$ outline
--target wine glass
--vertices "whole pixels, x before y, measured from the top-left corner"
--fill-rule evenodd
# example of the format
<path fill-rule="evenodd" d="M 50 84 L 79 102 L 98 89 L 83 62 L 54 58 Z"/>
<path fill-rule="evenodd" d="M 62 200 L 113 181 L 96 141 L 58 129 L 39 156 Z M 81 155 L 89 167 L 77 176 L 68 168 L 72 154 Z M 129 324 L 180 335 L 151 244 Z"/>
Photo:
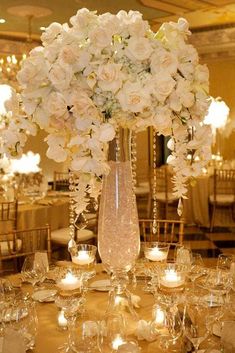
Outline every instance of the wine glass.
<path fill-rule="evenodd" d="M 231 254 L 221 254 L 218 256 L 217 263 L 217 269 L 228 271 L 230 271 L 231 266 L 232 264 L 235 260 L 234 256 Z"/>
<path fill-rule="evenodd" d="M 23 280 L 31 283 L 33 287 L 34 288 L 36 284 L 41 282 L 44 280 L 48 267 L 42 257 L 38 256 L 37 257 L 37 253 L 30 255 L 25 258 L 21 271 L 22 277 Z"/>
<path fill-rule="evenodd" d="M 187 299 L 186 308 L 186 315 L 184 321 L 184 333 L 186 337 L 190 340 L 193 345 L 195 353 L 198 352 L 200 344 L 206 339 L 209 333 L 207 328 L 206 321 L 207 311 L 207 307 L 200 297 L 199 297 L 193 295 Z"/>
<path fill-rule="evenodd" d="M 191 256 L 191 263 L 189 269 L 189 270 L 187 273 L 187 277 L 191 280 L 193 289 L 195 289 L 195 282 L 204 272 L 204 265 L 203 260 L 201 255 L 197 253 L 192 253 Z"/>

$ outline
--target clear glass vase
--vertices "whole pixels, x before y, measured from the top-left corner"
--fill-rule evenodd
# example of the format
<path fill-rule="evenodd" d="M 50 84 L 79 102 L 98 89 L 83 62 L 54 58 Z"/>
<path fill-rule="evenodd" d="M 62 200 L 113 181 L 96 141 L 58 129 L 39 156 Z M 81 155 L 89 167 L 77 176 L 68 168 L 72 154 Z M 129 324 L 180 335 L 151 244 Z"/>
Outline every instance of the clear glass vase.
<path fill-rule="evenodd" d="M 98 249 L 103 265 L 111 274 L 112 289 L 110 293 L 109 307 L 109 311 L 116 310 L 120 303 L 129 306 L 130 312 L 136 316 L 130 300 L 130 294 L 126 288 L 128 280 L 128 272 L 134 265 L 139 253 L 140 247 L 140 241 L 138 217 L 135 195 L 133 188 L 131 164 L 130 158 L 131 152 L 131 134 L 129 129 L 120 128 L 115 139 L 110 143 L 109 150 L 109 163 L 110 169 L 109 174 L 104 177 L 100 203 L 98 227 Z"/>

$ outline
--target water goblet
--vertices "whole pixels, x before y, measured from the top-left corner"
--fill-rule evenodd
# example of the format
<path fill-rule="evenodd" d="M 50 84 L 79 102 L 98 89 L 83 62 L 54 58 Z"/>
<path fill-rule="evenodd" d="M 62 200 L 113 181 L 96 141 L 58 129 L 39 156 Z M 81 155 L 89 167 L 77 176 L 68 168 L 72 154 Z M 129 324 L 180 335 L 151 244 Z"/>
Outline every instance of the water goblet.
<path fill-rule="evenodd" d="M 34 288 L 36 284 L 41 282 L 44 280 L 46 272 L 47 272 L 48 268 L 44 261 L 42 257 L 37 256 L 37 252 L 35 254 L 27 256 L 24 261 L 21 271 L 22 277 L 23 280 L 31 283 L 33 287 Z"/>
<path fill-rule="evenodd" d="M 185 335 L 193 345 L 195 353 L 199 351 L 199 347 L 201 344 L 207 337 L 209 333 L 206 325 L 207 307 L 200 297 L 193 294 L 193 295 L 187 298 L 186 309 L 186 316 L 184 322 L 184 333 Z"/>
<path fill-rule="evenodd" d="M 80 308 L 84 301 L 83 292 L 83 279 L 81 271 L 77 271 L 73 269 L 64 270 L 66 271 L 61 271 L 61 276 L 57 280 L 58 293 L 55 298 L 55 304 L 64 312 L 64 316 L 67 321 L 68 331 L 68 339 L 66 343 L 61 347 L 58 349 L 64 352 L 74 352 L 74 338 L 73 333 L 74 325 L 76 320 L 77 314 Z"/>
<path fill-rule="evenodd" d="M 197 253 L 192 253 L 191 258 L 191 263 L 189 269 L 189 270 L 187 273 L 187 277 L 191 280 L 193 289 L 195 289 L 195 281 L 200 277 L 201 277 L 204 272 L 204 265 L 203 260 L 201 255 Z"/>

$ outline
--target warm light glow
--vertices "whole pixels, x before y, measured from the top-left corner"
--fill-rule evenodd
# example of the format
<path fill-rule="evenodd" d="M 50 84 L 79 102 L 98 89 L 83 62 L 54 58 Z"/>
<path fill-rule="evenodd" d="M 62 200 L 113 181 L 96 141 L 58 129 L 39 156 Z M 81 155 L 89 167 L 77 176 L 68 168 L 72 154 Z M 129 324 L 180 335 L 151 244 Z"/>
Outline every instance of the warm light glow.
<path fill-rule="evenodd" d="M 94 258 L 94 257 L 90 255 L 88 251 L 84 250 L 81 250 L 79 251 L 77 256 L 73 256 L 72 258 L 72 262 L 79 265 L 87 265 L 93 262 Z"/>
<path fill-rule="evenodd" d="M 5 103 L 11 98 L 12 94 L 12 89 L 9 85 L 3 84 L 1 84 L 0 87 L 0 114 L 4 115 L 8 112 L 6 112 Z"/>
<path fill-rule="evenodd" d="M 18 173 L 22 174 L 35 173 L 39 172 L 41 170 L 39 167 L 40 159 L 40 155 L 38 154 L 34 154 L 34 153 L 30 151 L 26 153 L 28 154 L 23 154 L 21 158 L 19 159 L 15 159 L 11 161 L 12 166 L 11 166 L 13 174 L 14 173 Z"/>
<path fill-rule="evenodd" d="M 47 27 L 41 26 L 40 29 L 42 31 L 44 31 L 46 28 Z"/>
<path fill-rule="evenodd" d="M 3 24 L 7 21 L 5 19 L 1 18 L 0 19 L 0 24 Z"/>
<path fill-rule="evenodd" d="M 67 320 L 64 315 L 64 311 L 62 310 L 61 310 L 58 315 L 58 323 L 59 327 L 66 328 L 67 328 Z"/>
<path fill-rule="evenodd" d="M 184 277 L 183 277 L 179 274 L 173 269 L 167 269 L 166 271 L 165 269 L 165 274 L 161 277 L 160 282 L 164 287 L 173 288 L 179 287 L 180 286 L 184 284 Z"/>
<path fill-rule="evenodd" d="M 80 279 L 79 279 L 70 272 L 68 272 L 65 277 L 58 282 L 58 287 L 64 290 L 73 290 L 77 289 L 81 287 L 81 283 Z"/>
<path fill-rule="evenodd" d="M 163 310 L 159 307 L 158 306 L 155 310 L 154 317 L 155 315 L 154 319 L 155 323 L 159 325 L 163 325 L 165 320 L 165 314 Z"/>
<path fill-rule="evenodd" d="M 117 350 L 119 347 L 120 346 L 124 344 L 125 342 L 121 336 L 120 334 L 117 334 L 113 341 L 112 342 L 112 348 L 115 350 Z"/>
<path fill-rule="evenodd" d="M 150 249 L 146 254 L 146 258 L 147 258 L 152 261 L 161 261 L 166 260 L 167 256 L 167 252 L 166 251 L 162 251 L 157 247 Z"/>
<path fill-rule="evenodd" d="M 219 98 L 214 99 L 212 96 L 212 100 L 211 103 L 209 107 L 208 113 L 204 120 L 205 125 L 206 124 L 211 125 L 213 133 L 215 133 L 216 128 L 221 128 L 225 126 L 229 113 L 230 110 L 226 103 Z"/>

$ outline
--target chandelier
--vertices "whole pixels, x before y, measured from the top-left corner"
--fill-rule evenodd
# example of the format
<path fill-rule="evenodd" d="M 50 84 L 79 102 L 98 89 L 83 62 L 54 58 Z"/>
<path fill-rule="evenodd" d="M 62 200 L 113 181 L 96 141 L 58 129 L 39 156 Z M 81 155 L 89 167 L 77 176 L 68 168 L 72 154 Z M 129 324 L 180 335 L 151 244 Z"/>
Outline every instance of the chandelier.
<path fill-rule="evenodd" d="M 21 68 L 22 64 L 26 58 L 30 50 L 36 45 L 38 45 L 38 42 L 35 43 L 32 39 L 32 22 L 33 16 L 27 16 L 28 24 L 28 32 L 26 40 L 24 42 L 20 41 L 12 41 L 11 47 L 15 46 L 14 47 L 16 52 L 10 54 L 9 52 L 4 54 L 0 54 L 0 84 L 8 84 L 14 87 L 18 92 L 19 88 L 16 77 L 18 72 Z M 10 40 L 6 42 L 10 43 Z"/>

